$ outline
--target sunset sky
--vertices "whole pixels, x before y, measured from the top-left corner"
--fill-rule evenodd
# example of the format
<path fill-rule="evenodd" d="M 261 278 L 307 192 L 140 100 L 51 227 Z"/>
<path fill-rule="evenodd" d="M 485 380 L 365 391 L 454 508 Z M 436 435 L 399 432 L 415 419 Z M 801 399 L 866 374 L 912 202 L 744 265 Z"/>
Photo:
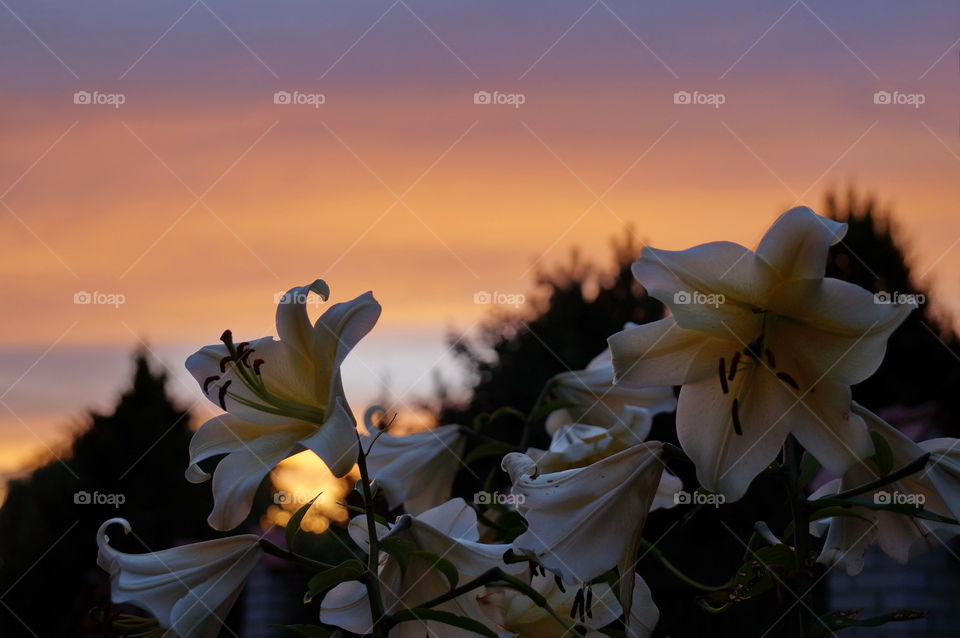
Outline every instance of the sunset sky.
<path fill-rule="evenodd" d="M 800 202 L 819 209 L 827 188 L 855 185 L 890 207 L 936 308 L 960 314 L 960 74 L 960 3 L 853 1 L 626 2 L 622 0 L 524 2 L 171 0 L 155 3 L 0 0 L 0 280 L 0 474 L 12 472 L 64 439 L 85 409 L 109 406 L 128 381 L 133 350 L 144 345 L 174 374 L 170 389 L 188 406 L 201 397 L 181 365 L 186 355 L 230 329 L 243 338 L 271 335 L 275 293 L 322 277 L 338 302 L 372 289 L 384 308 L 381 323 L 346 366 L 348 392 L 359 410 L 387 385 L 400 403 L 430 391 L 432 369 L 458 380 L 444 341 L 450 330 L 469 332 L 491 307 L 473 303 L 477 292 L 529 293 L 534 267 L 558 263 L 576 246 L 598 263 L 609 261 L 609 241 L 632 226 L 639 240 L 670 249 L 723 238 L 752 246 L 778 213 Z M 123 304 L 76 304 L 82 291 Z M 216 411 L 201 400 L 195 408 L 198 419 Z M 274 103 L 278 90 L 305 104 Z M 687 92 L 697 104 L 674 103 L 676 92 Z M 480 90 L 504 103 L 475 103 Z"/>

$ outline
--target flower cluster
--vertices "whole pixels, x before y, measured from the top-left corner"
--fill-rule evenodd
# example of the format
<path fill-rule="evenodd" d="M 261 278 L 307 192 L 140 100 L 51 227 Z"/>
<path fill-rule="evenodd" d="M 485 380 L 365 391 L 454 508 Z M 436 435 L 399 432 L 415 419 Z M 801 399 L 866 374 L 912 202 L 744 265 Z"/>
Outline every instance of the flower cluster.
<path fill-rule="evenodd" d="M 379 320 L 380 306 L 370 293 L 332 306 L 311 324 L 305 303 L 311 293 L 326 301 L 330 292 L 323 280 L 288 291 L 276 309 L 276 336 L 237 343 L 229 330 L 185 362 L 206 397 L 224 411 L 195 432 L 186 477 L 195 483 L 211 479 L 215 503 L 208 522 L 217 531 L 235 530 L 249 515 L 256 490 L 275 465 L 303 449 L 313 451 L 339 477 L 358 467 L 361 504 L 347 529 L 357 557 L 335 565 L 296 552 L 291 541 L 309 503 L 289 520 L 286 550 L 249 533 L 145 554 L 124 554 L 108 544 L 110 525 L 131 526 L 124 519 L 110 519 L 99 530 L 100 565 L 111 574 L 114 602 L 132 602 L 152 613 L 164 634 L 190 638 L 214 633 L 264 551 L 314 570 L 306 600 L 321 599 L 316 635 L 331 635 L 337 629 L 378 638 L 432 635 L 448 637 L 651 636 L 659 619 L 654 594 L 634 569 L 643 550 L 663 558 L 643 537 L 645 523 L 657 510 L 676 507 L 685 485 L 666 464 L 693 463 L 700 490 L 722 503 L 740 500 L 761 472 L 783 477 L 795 519 L 779 538 L 758 520 L 758 535 L 801 575 L 820 563 L 859 572 L 865 547 L 875 540 L 885 553 L 902 562 L 960 532 L 960 453 L 953 438 L 915 443 L 851 398 L 851 386 L 869 377 L 881 363 L 889 336 L 912 310 L 909 305 L 875 303 L 871 291 L 825 276 L 828 248 L 843 238 L 845 225 L 798 207 L 783 214 L 753 250 L 723 241 L 679 251 L 645 249 L 632 270 L 648 294 L 667 305 L 669 316 L 653 323 L 625 326 L 584 370 L 568 371 L 550 379 L 535 410 L 521 417 L 527 430 L 543 423 L 550 444 L 544 449 L 489 440 L 481 421 L 469 427 L 451 424 L 403 437 L 368 423 L 360 429 L 347 402 L 339 370 L 345 357 Z M 489 502 L 482 508 L 452 495 L 455 475 L 484 452 L 498 455 L 503 474 L 487 480 L 509 482 L 509 503 Z M 735 576 L 723 586 L 706 586 L 681 576 L 706 591 L 704 602 L 719 611 L 757 593 Z M 655 415 L 675 413 L 677 446 L 649 439 Z M 817 465 L 836 478 L 807 496 L 806 486 Z"/>

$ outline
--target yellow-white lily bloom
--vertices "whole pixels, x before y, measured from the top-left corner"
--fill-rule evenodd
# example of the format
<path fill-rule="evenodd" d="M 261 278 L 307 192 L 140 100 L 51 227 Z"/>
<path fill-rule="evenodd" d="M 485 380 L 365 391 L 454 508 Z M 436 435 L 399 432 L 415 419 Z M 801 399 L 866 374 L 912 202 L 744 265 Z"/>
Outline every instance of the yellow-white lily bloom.
<path fill-rule="evenodd" d="M 672 386 L 634 387 L 613 383 L 613 367 L 610 350 L 606 349 L 590 362 L 586 369 L 561 373 L 551 380 L 551 389 L 558 400 L 569 405 L 566 409 L 572 414 L 573 420 L 611 429 L 630 420 L 632 410 L 647 409 L 651 415 L 675 410 L 677 403 Z M 636 324 L 627 324 L 631 327 Z"/>
<path fill-rule="evenodd" d="M 449 498 L 454 477 L 460 466 L 460 458 L 466 441 L 459 425 L 446 425 L 422 432 L 400 436 L 383 433 L 363 437 L 364 448 L 369 450 L 366 461 L 371 476 L 383 491 L 389 506 L 394 509 L 402 504 L 407 514 L 419 514 L 444 502 Z"/>
<path fill-rule="evenodd" d="M 578 625 L 594 630 L 602 628 L 618 619 L 622 613 L 620 604 L 611 588 L 604 582 L 589 587 L 577 586 L 565 586 L 552 574 L 541 575 L 537 574 L 530 577 L 530 586 L 545 598 L 549 606 L 568 623 L 567 628 L 524 594 L 510 588 L 488 588 L 479 599 L 482 610 L 501 631 L 502 638 L 554 638 L 567 633 L 569 625 Z M 588 638 L 604 635 L 590 630 Z"/>
<path fill-rule="evenodd" d="M 807 208 L 795 208 L 783 214 L 764 236 L 755 252 L 730 242 L 714 242 L 678 252 L 645 248 L 632 272 L 650 295 L 665 303 L 672 313 L 668 318 L 624 330 L 609 339 L 617 383 L 640 386 L 683 385 L 676 410 L 679 442 L 696 465 L 699 482 L 709 490 L 723 493 L 729 501 L 740 499 L 755 476 L 772 462 L 790 433 L 830 471 L 838 476 L 874 451 L 863 420 L 851 412 L 850 386 L 867 378 L 879 367 L 889 336 L 913 307 L 876 303 L 873 294 L 853 284 L 824 277 L 828 248 L 842 238 L 847 225 L 818 216 Z"/>
<path fill-rule="evenodd" d="M 207 397 L 228 413 L 206 422 L 193 437 L 190 447 L 190 465 L 186 474 L 190 482 L 203 482 L 211 477 L 198 464 L 211 456 L 228 455 L 217 466 L 213 479 L 215 506 L 208 520 L 213 529 L 225 530 L 237 527 L 249 513 L 254 493 L 262 480 L 277 463 L 306 448 L 317 454 L 337 477 L 348 473 L 357 459 L 356 424 L 344 397 L 339 368 L 347 354 L 374 326 L 380 314 L 380 307 L 369 291 L 351 301 L 333 305 L 311 326 L 305 305 L 311 292 L 325 299 L 330 295 L 325 282 L 318 280 L 309 285 L 291 289 L 279 301 L 276 316 L 277 339 L 270 337 L 234 344 L 229 330 L 223 335 L 223 344 L 207 346 L 190 356 L 185 363 Z"/>
<path fill-rule="evenodd" d="M 114 524 L 122 525 L 125 533 L 131 532 L 130 524 L 123 518 L 114 518 L 103 523 L 98 531 L 97 542 L 99 547 L 98 564 L 109 573 L 111 581 L 111 600 L 116 603 L 132 603 L 147 609 L 168 632 L 163 635 L 184 638 L 210 638 L 217 635 L 224 619 L 235 602 L 250 573 L 263 555 L 256 535 L 241 535 L 197 543 L 144 554 L 129 554 L 118 551 L 108 544 L 107 528 Z"/>
<path fill-rule="evenodd" d="M 631 447 L 644 443 L 651 429 L 653 415 L 650 410 L 626 405 L 620 417 L 610 428 L 591 424 L 574 422 L 573 413 L 566 409 L 556 410 L 549 415 L 546 422 L 546 430 L 552 437 L 549 449 L 545 451 L 534 448 L 527 449 L 526 454 L 535 460 L 540 473 L 551 473 L 586 466 Z M 683 487 L 679 478 L 664 468 L 651 509 L 671 508 L 676 505 L 675 496 Z"/>
<path fill-rule="evenodd" d="M 457 569 L 461 583 L 477 577 L 491 568 L 498 567 L 512 573 L 518 573 L 526 567 L 522 564 L 506 566 L 501 559 L 510 546 L 480 543 L 476 512 L 458 497 L 410 519 L 409 525 L 395 534 L 410 543 L 414 550 L 428 552 L 451 562 Z M 413 555 L 404 570 L 393 556 L 382 553 L 379 574 L 386 613 L 415 607 L 449 591 L 450 584 L 445 576 L 432 566 L 429 559 L 421 555 Z M 336 585 L 324 598 L 321 605 L 320 621 L 359 634 L 370 633 L 372 625 L 366 587 L 358 582 L 352 581 Z M 426 635 L 454 638 L 475 638 L 473 632 L 431 621 L 425 622 L 403 622 L 391 630 L 389 638 L 421 638 Z M 461 596 L 435 608 L 487 623 L 474 594 Z M 361 547 L 369 548 L 368 529 L 364 516 L 351 519 L 348 529 L 352 539 Z M 389 530 L 378 526 L 378 538 L 387 535 Z"/>
<path fill-rule="evenodd" d="M 528 522 L 528 529 L 513 541 L 515 551 L 531 556 L 549 570 L 559 574 L 568 583 L 590 582 L 612 568 L 619 567 L 623 575 L 631 573 L 644 524 L 657 490 L 663 468 L 661 443 L 653 442 L 637 445 L 585 467 L 542 475 L 533 459 L 519 452 L 505 455 L 502 465 L 511 477 L 517 509 Z M 622 581 L 628 594 L 632 580 L 625 577 Z M 629 601 L 631 596 L 620 596 Z"/>
<path fill-rule="evenodd" d="M 818 563 L 842 566 L 849 575 L 857 575 L 863 568 L 863 555 L 870 543 L 876 541 L 883 552 L 901 564 L 905 564 L 913 557 L 943 546 L 946 540 L 960 533 L 960 526 L 918 518 L 904 514 L 855 506 L 850 508 L 847 516 L 838 516 L 811 523 L 811 532 L 819 536 L 826 535 Z M 960 441 L 953 439 L 938 439 L 917 444 L 881 419 L 861 406 L 854 404 L 854 412 L 864 419 L 870 431 L 880 435 L 889 443 L 893 454 L 893 469 L 901 468 L 931 450 L 931 459 L 926 468 L 858 498 L 870 499 L 879 504 L 911 505 L 942 516 L 955 518 L 960 508 L 957 498 L 959 483 L 948 462 L 943 461 L 944 453 Z M 811 500 L 855 488 L 880 478 L 879 470 L 871 459 L 857 464 L 841 477 L 825 484 L 810 496 Z"/>

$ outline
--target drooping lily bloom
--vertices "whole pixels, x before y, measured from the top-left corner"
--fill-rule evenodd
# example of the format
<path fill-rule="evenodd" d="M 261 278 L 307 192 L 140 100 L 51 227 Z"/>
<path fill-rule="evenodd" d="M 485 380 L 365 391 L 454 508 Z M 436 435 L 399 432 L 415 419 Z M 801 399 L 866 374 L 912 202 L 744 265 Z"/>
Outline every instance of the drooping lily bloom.
<path fill-rule="evenodd" d="M 635 409 L 647 409 L 651 415 L 675 410 L 677 402 L 671 386 L 633 387 L 614 383 L 610 349 L 606 349 L 590 362 L 585 370 L 562 372 L 551 380 L 551 389 L 558 400 L 567 404 L 573 420 L 610 429 L 631 419 L 630 412 Z"/>
<path fill-rule="evenodd" d="M 811 532 L 818 536 L 827 535 L 818 562 L 829 565 L 840 565 L 852 576 L 863 570 L 863 555 L 870 543 L 876 541 L 883 552 L 901 564 L 905 564 L 911 559 L 930 550 L 943 546 L 946 540 L 960 533 L 960 526 L 913 517 L 905 514 L 854 506 L 849 509 L 846 516 L 838 516 L 811 523 Z M 926 468 L 910 476 L 858 497 L 882 504 L 912 505 L 945 517 L 955 517 L 960 506 L 956 500 L 958 484 L 956 477 L 950 477 L 948 466 L 932 457 Z M 854 404 L 854 410 L 866 423 L 869 430 L 883 437 L 890 445 L 893 455 L 893 470 L 902 467 L 922 456 L 926 451 L 948 449 L 957 439 L 940 439 L 917 444 L 862 406 Z M 864 460 L 854 466 L 840 478 L 826 483 L 809 497 L 813 500 L 858 487 L 880 478 L 880 472 L 873 460 Z"/>
<path fill-rule="evenodd" d="M 207 346 L 187 358 L 186 365 L 208 398 L 228 413 L 209 420 L 195 434 L 190 445 L 190 465 L 185 476 L 193 483 L 207 481 L 211 476 L 199 467 L 201 461 L 225 453 L 213 476 L 214 508 L 208 520 L 213 529 L 226 530 L 238 526 L 249 513 L 254 493 L 262 480 L 281 460 L 308 448 L 319 456 L 337 477 L 348 473 L 357 459 L 356 424 L 344 397 L 339 368 L 347 354 L 374 326 L 382 309 L 369 292 L 351 301 L 333 305 L 311 326 L 305 307 L 311 292 L 325 299 L 330 295 L 325 282 L 318 280 L 309 285 L 291 289 L 281 298 L 276 315 L 277 340 L 271 337 L 235 344 L 229 331 L 223 334 L 223 344 Z"/>
<path fill-rule="evenodd" d="M 553 610 L 569 624 L 566 628 L 545 610 L 537 605 L 525 594 L 509 588 L 487 588 L 486 592 L 478 598 L 483 611 L 502 633 L 503 638 L 553 638 L 568 633 L 569 625 L 579 625 L 593 631 L 602 628 L 618 619 L 622 613 L 620 604 L 611 588 L 605 582 L 590 586 L 565 586 L 552 574 L 541 575 L 535 574 L 529 581 L 532 588 L 542 595 Z M 591 631 L 586 635 L 590 638 L 604 635 Z"/>
<path fill-rule="evenodd" d="M 124 518 L 114 518 L 103 523 L 98 531 L 97 542 L 99 547 L 98 564 L 109 573 L 111 580 L 111 598 L 114 603 L 133 603 L 150 611 L 161 626 L 179 638 L 208 638 L 217 634 L 252 570 L 260 560 L 262 553 L 257 536 L 247 534 L 197 543 L 145 554 L 129 554 L 118 551 L 109 545 L 107 530 L 113 524 L 121 525 L 127 534 L 132 528 Z"/>
<path fill-rule="evenodd" d="M 671 317 L 627 329 L 609 338 L 617 383 L 636 386 L 683 385 L 676 410 L 679 442 L 696 465 L 699 482 L 709 490 L 721 492 L 731 501 L 741 498 L 755 476 L 772 462 L 790 433 L 830 471 L 838 476 L 874 451 L 863 420 L 851 412 L 850 386 L 867 378 L 880 366 L 889 336 L 911 310 L 912 306 L 876 303 L 873 294 L 855 285 L 824 276 L 828 249 L 842 238 L 847 225 L 818 216 L 807 208 L 795 208 L 783 214 L 764 236 L 755 252 L 731 242 L 708 243 L 683 251 L 645 249 L 632 271 L 649 294 L 669 306 Z"/>
<path fill-rule="evenodd" d="M 370 449 L 366 460 L 371 476 L 383 491 L 389 506 L 395 508 L 402 504 L 408 514 L 419 514 L 444 502 L 449 498 L 454 477 L 460 465 L 460 456 L 463 452 L 465 441 L 459 425 L 445 425 L 427 431 L 401 436 L 394 436 L 388 433 L 377 434 L 375 442 L 373 436 L 364 436 L 364 449 Z"/>
<path fill-rule="evenodd" d="M 608 428 L 573 421 L 573 413 L 566 409 L 556 410 L 549 415 L 546 422 L 546 429 L 552 438 L 549 450 L 528 449 L 526 454 L 535 460 L 540 473 L 551 473 L 586 466 L 636 445 L 644 443 L 651 429 L 653 415 L 648 409 L 626 406 L 619 420 Z M 676 505 L 675 495 L 682 489 L 682 481 L 665 468 L 651 509 L 670 508 Z"/>
<path fill-rule="evenodd" d="M 617 566 L 623 575 L 632 573 L 642 530 L 657 490 L 663 468 L 661 443 L 651 442 L 632 447 L 585 467 L 541 475 L 535 461 L 525 454 L 513 453 L 504 456 L 502 468 L 510 474 L 518 510 L 528 522 L 528 529 L 513 541 L 515 551 L 531 556 L 549 570 L 559 574 L 567 584 L 588 582 Z M 621 599 L 630 600 L 631 578 L 622 578 L 626 591 L 621 592 Z"/>
<path fill-rule="evenodd" d="M 457 569 L 461 584 L 492 568 L 497 567 L 516 574 L 525 568 L 524 564 L 505 565 L 501 559 L 510 546 L 480 543 L 476 514 L 462 499 L 456 498 L 410 519 L 409 526 L 402 526 L 396 535 L 409 542 L 414 550 L 430 553 L 450 561 Z M 390 555 L 382 552 L 379 569 L 385 613 L 415 607 L 449 591 L 450 584 L 446 577 L 421 555 L 413 555 L 405 569 Z M 320 621 L 359 634 L 371 632 L 372 624 L 366 588 L 360 582 L 352 581 L 338 584 L 324 598 L 321 605 Z M 390 638 L 421 638 L 425 635 L 441 636 L 453 638 L 473 638 L 475 633 L 430 621 L 425 623 L 413 621 L 399 624 L 390 631 Z M 481 611 L 475 595 L 464 595 L 435 608 L 490 624 Z M 348 529 L 352 539 L 362 548 L 369 548 L 368 530 L 364 516 L 351 519 Z M 394 533 L 378 526 L 378 537 L 385 537 Z"/>

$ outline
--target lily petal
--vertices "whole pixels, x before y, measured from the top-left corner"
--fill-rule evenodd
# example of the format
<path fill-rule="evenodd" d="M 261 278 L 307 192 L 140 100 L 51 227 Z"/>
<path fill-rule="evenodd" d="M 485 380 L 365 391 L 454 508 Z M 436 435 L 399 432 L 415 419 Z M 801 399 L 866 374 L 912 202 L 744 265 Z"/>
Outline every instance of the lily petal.
<path fill-rule="evenodd" d="M 249 575 L 263 554 L 256 535 L 240 535 L 141 554 L 127 554 L 110 547 L 107 529 L 114 524 L 122 525 L 125 533 L 130 533 L 131 526 L 125 519 L 115 518 L 103 523 L 98 530 L 97 541 L 99 547 L 98 564 L 111 575 L 111 599 L 116 603 L 133 602 L 149 610 L 162 627 L 172 630 L 179 638 L 205 638 L 217 632 Z"/>
<path fill-rule="evenodd" d="M 766 233 L 757 248 L 757 255 L 773 268 L 783 280 L 798 279 L 819 279 L 824 277 L 829 247 L 840 241 L 846 233 L 847 225 L 815 214 L 812 210 L 806 207 L 796 207 L 782 214 Z"/>
<path fill-rule="evenodd" d="M 644 443 L 585 467 L 536 476 L 531 470 L 532 459 L 516 453 L 506 455 L 502 466 L 516 476 L 512 491 L 518 498 L 518 509 L 528 522 L 528 529 L 512 543 L 516 551 L 534 556 L 548 569 L 560 574 L 567 583 L 588 582 L 623 562 L 638 541 L 657 487 L 663 467 L 660 455 L 662 447 L 659 443 Z M 595 548 L 589 552 L 582 551 L 585 546 Z M 517 468 L 526 468 L 518 477 Z"/>

